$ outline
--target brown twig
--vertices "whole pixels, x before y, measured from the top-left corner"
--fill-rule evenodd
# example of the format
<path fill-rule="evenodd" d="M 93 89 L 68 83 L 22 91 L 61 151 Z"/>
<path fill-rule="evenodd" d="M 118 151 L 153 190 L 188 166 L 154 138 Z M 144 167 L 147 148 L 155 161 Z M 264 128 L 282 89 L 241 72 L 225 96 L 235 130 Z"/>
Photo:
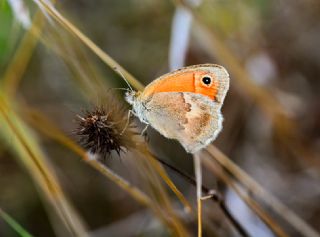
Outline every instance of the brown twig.
<path fill-rule="evenodd" d="M 238 196 L 242 199 L 259 218 L 274 232 L 276 236 L 283 237 L 288 237 L 288 236 L 280 225 L 275 221 L 273 219 L 270 215 L 266 213 L 264 209 L 262 209 L 258 203 L 253 199 L 241 188 L 239 184 L 237 184 L 223 168 L 219 166 L 217 162 L 212 162 L 212 161 L 209 157 L 205 156 L 204 156 L 203 160 L 204 164 L 206 164 L 208 169 L 210 169 L 214 174 L 217 177 L 221 180 L 229 187 L 236 192 Z"/>
<path fill-rule="evenodd" d="M 226 205 L 223 197 L 216 190 L 210 189 L 202 184 L 202 191 L 204 195 L 208 195 L 213 202 L 217 203 L 224 214 L 241 236 L 245 237 L 249 237 L 250 236 L 247 232 L 241 225 L 233 216 Z M 158 157 L 153 154 L 153 157 L 155 157 L 157 161 L 171 170 L 177 174 L 189 183 L 195 187 L 196 185 L 196 180 L 192 177 L 184 172 L 175 167 L 164 160 Z"/>
<path fill-rule="evenodd" d="M 304 235 L 310 237 L 319 237 L 320 235 L 316 230 L 308 224 L 301 218 L 297 215 L 289 208 L 281 202 L 274 196 L 263 188 L 251 177 L 246 173 L 229 158 L 224 154 L 216 147 L 210 144 L 206 149 L 209 154 L 211 154 L 212 158 L 216 160 L 219 164 L 232 174 L 236 179 L 250 191 L 266 203 L 280 216 L 295 228 L 299 232 Z"/>

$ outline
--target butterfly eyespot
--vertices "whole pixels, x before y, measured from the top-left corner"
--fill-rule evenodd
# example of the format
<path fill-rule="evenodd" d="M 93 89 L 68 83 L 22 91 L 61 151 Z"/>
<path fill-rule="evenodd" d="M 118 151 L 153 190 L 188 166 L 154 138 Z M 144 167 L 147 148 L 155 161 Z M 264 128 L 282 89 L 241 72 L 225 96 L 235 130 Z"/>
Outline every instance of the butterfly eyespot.
<path fill-rule="evenodd" d="M 210 85 L 212 81 L 211 77 L 207 76 L 204 76 L 202 79 L 203 84 L 207 85 L 208 87 Z"/>

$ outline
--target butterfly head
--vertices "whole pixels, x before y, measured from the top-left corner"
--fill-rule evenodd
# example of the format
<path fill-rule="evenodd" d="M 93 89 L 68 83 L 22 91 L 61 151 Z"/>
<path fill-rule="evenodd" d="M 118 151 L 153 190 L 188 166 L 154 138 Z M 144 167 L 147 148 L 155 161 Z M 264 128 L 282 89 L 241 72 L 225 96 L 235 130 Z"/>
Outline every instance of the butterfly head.
<path fill-rule="evenodd" d="M 126 92 L 125 95 L 125 99 L 129 104 L 133 105 L 136 101 L 138 96 L 139 96 L 140 92 L 134 91 L 135 90 L 130 90 Z"/>

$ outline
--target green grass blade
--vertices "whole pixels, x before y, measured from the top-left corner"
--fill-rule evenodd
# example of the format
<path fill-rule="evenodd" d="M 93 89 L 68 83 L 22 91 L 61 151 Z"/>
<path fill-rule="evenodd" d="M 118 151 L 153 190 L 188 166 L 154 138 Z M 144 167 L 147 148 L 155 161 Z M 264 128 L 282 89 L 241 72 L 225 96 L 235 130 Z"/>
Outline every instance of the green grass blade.
<path fill-rule="evenodd" d="M 26 230 L 16 221 L 8 214 L 0 208 L 0 217 L 13 229 L 20 235 L 18 236 L 25 237 L 33 237 L 33 235 L 32 235 Z"/>

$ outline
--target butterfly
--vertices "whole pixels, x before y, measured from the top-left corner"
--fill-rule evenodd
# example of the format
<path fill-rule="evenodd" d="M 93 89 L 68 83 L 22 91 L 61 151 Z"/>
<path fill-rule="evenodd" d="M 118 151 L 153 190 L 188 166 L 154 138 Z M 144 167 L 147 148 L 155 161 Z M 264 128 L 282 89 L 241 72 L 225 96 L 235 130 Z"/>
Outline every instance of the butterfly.
<path fill-rule="evenodd" d="M 132 112 L 144 123 L 150 125 L 165 137 L 178 140 L 188 153 L 195 153 L 209 144 L 214 140 L 220 132 L 222 128 L 223 117 L 221 113 L 221 109 L 227 92 L 229 88 L 229 75 L 224 67 L 214 64 L 201 64 L 182 68 L 159 77 L 152 82 L 141 92 L 131 90 L 126 93 L 125 98 L 128 103 L 132 105 Z"/>

